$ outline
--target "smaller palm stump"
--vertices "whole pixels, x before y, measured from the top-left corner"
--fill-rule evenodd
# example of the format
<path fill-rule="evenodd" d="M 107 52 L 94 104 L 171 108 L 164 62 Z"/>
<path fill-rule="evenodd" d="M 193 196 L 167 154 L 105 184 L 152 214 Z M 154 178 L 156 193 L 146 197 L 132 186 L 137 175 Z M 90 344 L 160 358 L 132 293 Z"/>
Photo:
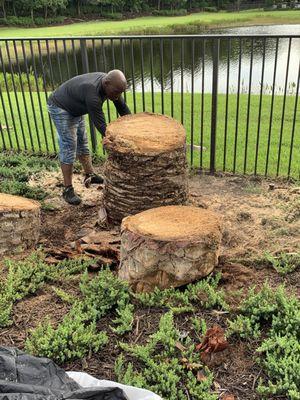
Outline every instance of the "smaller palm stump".
<path fill-rule="evenodd" d="M 194 281 L 210 274 L 218 262 L 219 248 L 221 241 L 221 225 L 219 216 L 206 209 L 188 206 L 166 206 L 148 210 L 126 218 L 122 221 L 121 232 L 121 259 L 119 273 L 120 278 L 129 282 L 134 291 L 141 292 L 151 291 L 156 287 L 161 289 L 180 286 Z"/>
<path fill-rule="evenodd" d="M 40 204 L 36 201 L 17 196 L 0 193 L 0 256 L 16 253 L 34 247 L 38 242 L 40 230 Z"/>
<path fill-rule="evenodd" d="M 105 181 L 103 200 L 110 221 L 118 223 L 125 217 L 151 208 L 170 205 L 185 204 L 187 200 L 188 190 L 188 174 L 186 156 L 186 147 L 185 142 L 186 136 L 184 128 L 180 123 L 173 119 L 163 115 L 147 113 L 141 113 L 132 115 L 126 115 L 109 124 L 106 131 L 106 136 L 103 143 L 108 153 L 108 158 L 106 162 L 104 171 Z"/>

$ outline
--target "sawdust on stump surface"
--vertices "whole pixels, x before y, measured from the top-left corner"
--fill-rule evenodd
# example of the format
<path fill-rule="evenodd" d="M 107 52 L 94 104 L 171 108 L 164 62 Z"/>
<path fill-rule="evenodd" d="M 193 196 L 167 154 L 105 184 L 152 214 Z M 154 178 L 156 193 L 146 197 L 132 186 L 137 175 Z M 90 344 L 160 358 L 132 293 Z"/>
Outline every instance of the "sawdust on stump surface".
<path fill-rule="evenodd" d="M 185 140 L 186 136 L 184 128 L 181 124 L 169 117 L 157 114 L 141 113 L 122 117 L 108 125 L 104 141 L 104 145 L 109 154 L 104 171 L 105 178 L 104 201 L 104 206 L 107 210 L 109 219 L 114 222 L 120 222 L 125 216 L 132 215 L 147 209 L 167 205 L 186 204 L 188 192 L 188 174 L 186 158 Z"/>
<path fill-rule="evenodd" d="M 0 255 L 16 253 L 33 247 L 37 244 L 39 238 L 40 228 L 40 204 L 36 201 L 17 196 L 0 193 Z"/>
<path fill-rule="evenodd" d="M 119 274 L 120 278 L 128 281 L 135 291 L 150 291 L 157 287 L 161 289 L 180 286 L 192 282 L 209 274 L 218 263 L 219 248 L 221 240 L 221 225 L 219 216 L 211 211 L 195 207 L 185 206 L 168 206 L 148 210 L 136 215 L 125 218 L 122 223 L 121 232 L 121 258 Z"/>

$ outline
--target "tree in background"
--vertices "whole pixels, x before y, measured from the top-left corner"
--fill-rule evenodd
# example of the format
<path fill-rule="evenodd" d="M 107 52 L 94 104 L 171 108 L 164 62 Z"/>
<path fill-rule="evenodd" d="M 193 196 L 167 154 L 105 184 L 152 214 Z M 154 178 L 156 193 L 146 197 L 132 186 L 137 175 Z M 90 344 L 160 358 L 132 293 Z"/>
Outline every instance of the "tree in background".
<path fill-rule="evenodd" d="M 58 10 L 62 10 L 66 8 L 68 4 L 68 0 L 40 0 L 42 4 L 42 6 L 44 10 L 44 18 L 47 19 L 48 17 L 48 13 L 49 9 L 54 15 L 56 15 Z"/>
<path fill-rule="evenodd" d="M 18 0 L 16 4 L 20 4 L 23 9 L 29 9 L 31 19 L 34 23 L 34 12 L 39 9 L 43 8 L 43 1 L 41 0 Z"/>
<path fill-rule="evenodd" d="M 33 22 L 35 16 L 43 16 L 46 20 L 50 15 L 54 16 L 58 15 L 58 11 L 66 9 L 66 15 L 74 16 L 95 15 L 93 16 L 112 14 L 116 13 L 119 14 L 124 12 L 135 13 L 143 11 L 151 12 L 156 10 L 159 12 L 169 11 L 170 16 L 174 12 L 181 10 L 189 11 L 203 9 L 209 7 L 210 11 L 214 11 L 225 8 L 231 4 L 233 8 L 238 9 L 242 0 L 4 0 L 0 0 L 0 12 L 3 18 L 14 15 L 17 17 L 30 17 Z M 261 0 L 269 3 L 272 0 Z M 243 0 L 249 2 L 251 0 Z"/>
<path fill-rule="evenodd" d="M 2 9 L 3 17 L 4 18 L 6 18 L 7 13 L 6 15 L 6 13 L 5 0 L 0 0 L 0 5 Z"/>

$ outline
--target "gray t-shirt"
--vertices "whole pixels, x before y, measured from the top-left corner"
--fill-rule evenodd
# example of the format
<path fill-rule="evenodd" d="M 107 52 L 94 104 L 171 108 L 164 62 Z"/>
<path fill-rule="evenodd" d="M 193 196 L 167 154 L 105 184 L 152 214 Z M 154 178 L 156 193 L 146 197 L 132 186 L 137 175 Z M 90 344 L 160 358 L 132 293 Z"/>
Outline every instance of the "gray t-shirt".
<path fill-rule="evenodd" d="M 89 114 L 98 131 L 100 131 L 102 135 L 105 135 L 106 127 L 106 123 L 104 114 L 102 110 L 103 103 L 107 98 L 102 85 L 102 80 L 106 73 L 98 72 L 79 75 L 65 82 L 52 93 L 48 100 L 49 105 L 52 101 L 57 106 L 69 112 L 73 116 L 77 117 L 82 115 Z M 113 101 L 117 111 L 120 116 L 126 115 L 131 113 L 123 98 L 120 96 L 118 100 Z"/>

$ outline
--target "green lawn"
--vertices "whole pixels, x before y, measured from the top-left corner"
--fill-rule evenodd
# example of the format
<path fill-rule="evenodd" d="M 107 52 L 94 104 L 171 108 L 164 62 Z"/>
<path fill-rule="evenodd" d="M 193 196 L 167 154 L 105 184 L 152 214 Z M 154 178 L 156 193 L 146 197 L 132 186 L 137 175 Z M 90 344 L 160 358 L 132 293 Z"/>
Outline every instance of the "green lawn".
<path fill-rule="evenodd" d="M 0 149 L 9 148 L 17 149 L 17 137 L 21 149 L 31 149 L 33 143 L 35 151 L 54 153 L 57 146 L 55 134 L 53 140 L 46 108 L 45 94 L 41 93 L 40 98 L 42 106 L 42 114 L 39 110 L 38 94 L 33 92 L 32 103 L 28 92 L 24 94 L 29 118 L 26 117 L 24 102 L 21 93 L 17 94 L 20 107 L 20 116 L 16 104 L 16 96 L 10 92 L 12 112 L 15 118 L 15 130 L 13 124 L 7 94 L 3 94 L 8 121 L 8 128 L 3 129 L 3 137 L 0 131 Z M 255 170 L 255 165 L 258 127 L 259 101 L 259 95 L 252 95 L 248 133 L 248 144 L 246 148 L 246 130 L 248 96 L 243 94 L 240 98 L 238 133 L 236 137 L 236 95 L 229 95 L 227 136 L 225 164 L 225 170 L 243 173 L 245 164 L 245 153 L 247 158 L 246 173 L 252 174 Z M 209 168 L 211 95 L 207 93 L 204 97 L 203 128 L 203 145 L 205 149 L 202 155 L 202 163 L 199 149 L 190 150 L 192 132 L 191 113 L 191 94 L 185 94 L 183 106 L 184 114 L 184 123 L 187 132 L 188 152 L 189 159 L 195 167 Z M 290 152 L 291 135 L 293 123 L 295 96 L 288 96 L 286 102 L 284 123 L 282 134 L 279 175 L 286 176 L 288 172 Z M 281 126 L 283 96 L 275 96 L 270 145 L 268 175 L 276 175 Z M 261 120 L 257 158 L 257 174 L 265 174 L 266 159 L 268 142 L 271 96 L 264 95 L 262 103 Z M 218 95 L 218 118 L 216 164 L 217 170 L 222 170 L 224 166 L 224 140 L 226 95 Z M 298 102 L 294 142 L 290 175 L 298 179 L 299 175 L 300 155 L 300 137 L 299 133 L 300 125 L 300 102 Z M 201 145 L 201 94 L 194 94 L 194 108 L 193 141 L 195 145 Z M 181 121 L 181 93 L 174 93 L 174 117 Z M 164 100 L 165 114 L 171 115 L 171 93 L 164 93 Z M 155 112 L 161 113 L 161 97 L 160 93 L 155 93 L 154 98 Z M 145 93 L 145 111 L 152 111 L 151 93 Z M 137 112 L 143 111 L 142 100 L 142 94 L 137 92 L 136 97 Z M 127 93 L 127 101 L 130 107 L 134 111 L 132 93 Z M 112 119 L 116 119 L 116 114 L 111 103 L 110 112 Z M 102 151 L 99 133 L 98 137 L 99 141 L 97 153 L 102 155 Z M 6 125 L 2 107 L 0 111 L 0 120 Z M 234 156 L 236 152 L 236 163 L 234 166 Z M 20 119 L 23 125 L 23 133 L 21 128 Z M 34 119 L 34 111 L 36 116 L 36 125 Z M 43 130 L 43 119 L 45 126 Z"/>
<path fill-rule="evenodd" d="M 198 28 L 205 28 L 227 26 L 261 25 L 270 24 L 291 24 L 300 22 L 300 10 L 278 11 L 271 11 L 265 12 L 261 10 L 245 11 L 237 13 L 227 13 L 223 12 L 217 13 L 197 13 L 185 16 L 175 17 L 144 17 L 132 19 L 124 21 L 106 21 L 102 20 L 77 23 L 70 25 L 48 27 L 32 28 L 28 28 L 6 27 L 0 28 L 0 38 L 15 37 L 46 37 L 57 36 L 106 35 L 142 33 L 160 33 L 197 32 Z"/>

